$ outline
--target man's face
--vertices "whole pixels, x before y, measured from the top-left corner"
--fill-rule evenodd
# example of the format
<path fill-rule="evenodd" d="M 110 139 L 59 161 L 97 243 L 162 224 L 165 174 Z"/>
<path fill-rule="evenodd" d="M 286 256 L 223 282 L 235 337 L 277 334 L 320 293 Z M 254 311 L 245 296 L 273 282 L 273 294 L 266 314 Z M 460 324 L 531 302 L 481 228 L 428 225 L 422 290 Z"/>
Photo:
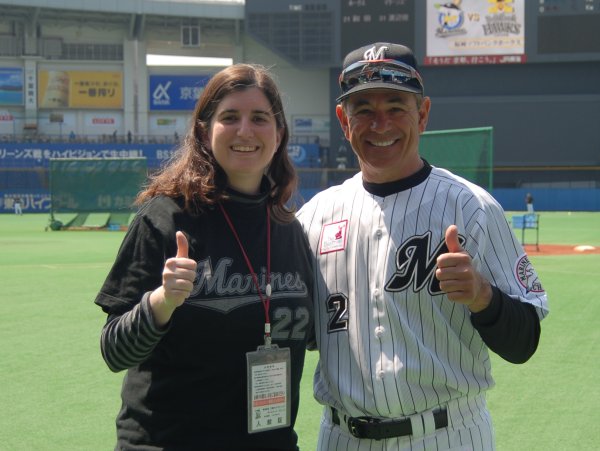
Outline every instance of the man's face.
<path fill-rule="evenodd" d="M 385 89 L 377 89 L 359 92 L 348 97 L 344 104 L 337 106 L 336 113 L 346 138 L 350 143 L 359 160 L 364 179 L 369 182 L 382 183 L 398 180 L 412 175 L 423 166 L 418 152 L 419 137 L 426 127 L 431 103 L 428 97 L 424 97 L 419 108 L 417 104 L 417 96 L 407 92 Z"/>

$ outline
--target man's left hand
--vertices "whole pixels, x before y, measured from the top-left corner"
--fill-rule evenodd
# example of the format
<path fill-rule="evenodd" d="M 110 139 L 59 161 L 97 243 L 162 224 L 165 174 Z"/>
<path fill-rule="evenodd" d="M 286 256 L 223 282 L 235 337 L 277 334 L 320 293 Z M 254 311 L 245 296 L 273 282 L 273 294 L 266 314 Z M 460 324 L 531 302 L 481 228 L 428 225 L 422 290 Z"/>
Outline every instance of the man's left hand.
<path fill-rule="evenodd" d="M 446 294 L 449 300 L 466 305 L 473 312 L 478 312 L 484 309 L 489 305 L 492 295 L 491 285 L 474 267 L 470 255 L 464 250 L 459 241 L 458 236 L 458 229 L 456 225 L 450 225 L 446 231 L 445 236 L 445 241 L 449 252 L 438 256 L 437 263 L 436 276 L 440 283 L 440 287 Z"/>

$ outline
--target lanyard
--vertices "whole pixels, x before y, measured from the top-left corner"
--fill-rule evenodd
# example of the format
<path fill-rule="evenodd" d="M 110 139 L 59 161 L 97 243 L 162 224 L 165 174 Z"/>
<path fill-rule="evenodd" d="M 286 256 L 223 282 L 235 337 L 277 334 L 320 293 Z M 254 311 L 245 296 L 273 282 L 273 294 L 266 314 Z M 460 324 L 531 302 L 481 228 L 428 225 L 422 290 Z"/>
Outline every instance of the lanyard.
<path fill-rule="evenodd" d="M 251 275 L 259 296 L 263 305 L 265 313 L 265 347 L 270 347 L 271 343 L 269 309 L 270 305 L 271 293 L 272 288 L 270 283 L 271 273 L 270 265 L 271 261 L 271 252 L 270 243 L 271 239 L 270 214 L 269 206 L 267 205 L 266 213 L 267 223 L 267 267 L 265 295 L 263 295 L 258 279 L 257 275 L 252 266 L 250 261 L 233 224 L 223 205 L 219 203 L 220 208 L 239 246 Z"/>

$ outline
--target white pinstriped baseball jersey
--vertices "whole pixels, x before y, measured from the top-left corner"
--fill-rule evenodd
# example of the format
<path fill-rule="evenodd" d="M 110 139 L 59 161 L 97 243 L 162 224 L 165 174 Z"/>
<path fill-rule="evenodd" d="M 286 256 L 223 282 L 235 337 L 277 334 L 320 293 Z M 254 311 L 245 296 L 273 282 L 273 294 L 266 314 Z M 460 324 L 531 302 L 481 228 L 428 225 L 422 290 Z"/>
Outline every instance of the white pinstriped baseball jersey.
<path fill-rule="evenodd" d="M 476 396 L 493 386 L 488 349 L 471 323 L 469 310 L 464 305 L 449 301 L 441 291 L 435 275 L 436 257 L 447 250 L 443 236 L 448 226 L 456 223 L 465 249 L 472 256 L 474 268 L 506 294 L 535 306 L 539 317 L 543 318 L 548 312 L 546 295 L 522 247 L 514 235 L 499 204 L 483 189 L 443 169 L 433 168 L 427 178 L 394 194 L 378 197 L 365 191 L 360 173 L 342 184 L 319 193 L 300 209 L 298 217 L 307 232 L 316 260 L 315 315 L 317 340 L 320 356 L 314 382 L 315 396 L 322 404 L 334 407 L 350 416 L 401 417 L 428 410 L 466 396 Z"/>

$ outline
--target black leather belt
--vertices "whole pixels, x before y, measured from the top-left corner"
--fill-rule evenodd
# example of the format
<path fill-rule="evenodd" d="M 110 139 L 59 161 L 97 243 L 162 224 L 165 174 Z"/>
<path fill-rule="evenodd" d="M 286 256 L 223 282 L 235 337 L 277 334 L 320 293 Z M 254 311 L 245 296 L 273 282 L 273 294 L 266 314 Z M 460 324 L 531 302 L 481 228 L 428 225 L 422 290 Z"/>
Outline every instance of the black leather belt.
<path fill-rule="evenodd" d="M 350 433 L 355 437 L 379 440 L 388 438 L 412 435 L 412 429 L 411 420 L 407 418 L 399 420 L 391 419 L 384 419 L 368 417 L 348 417 L 346 421 Z M 440 429 L 448 426 L 448 416 L 445 408 L 433 413 L 435 428 Z M 340 418 L 336 409 L 331 407 L 332 421 L 335 425 L 340 425 Z"/>

